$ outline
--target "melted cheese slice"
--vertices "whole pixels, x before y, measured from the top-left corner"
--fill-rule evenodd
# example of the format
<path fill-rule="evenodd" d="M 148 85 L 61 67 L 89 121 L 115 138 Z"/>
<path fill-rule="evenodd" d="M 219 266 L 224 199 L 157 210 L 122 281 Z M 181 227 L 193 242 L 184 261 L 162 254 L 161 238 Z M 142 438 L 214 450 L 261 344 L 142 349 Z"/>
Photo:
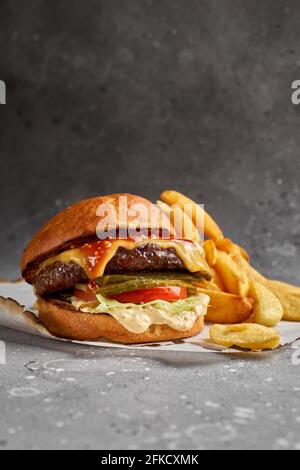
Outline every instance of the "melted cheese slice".
<path fill-rule="evenodd" d="M 171 248 L 175 249 L 177 255 L 181 260 L 188 271 L 192 273 L 201 273 L 207 276 L 211 275 L 210 270 L 205 260 L 204 250 L 200 244 L 196 242 L 188 242 L 181 240 L 154 239 L 141 241 L 125 240 L 111 240 L 95 242 L 99 244 L 99 251 L 96 250 L 94 255 L 88 257 L 85 253 L 85 248 L 87 252 L 92 245 L 87 244 L 80 248 L 69 250 L 49 259 L 42 263 L 39 270 L 41 270 L 45 267 L 56 262 L 68 263 L 73 262 L 82 267 L 90 280 L 94 280 L 102 276 L 109 261 L 113 258 L 120 247 L 130 250 L 143 245 L 151 243 L 165 249 Z"/>

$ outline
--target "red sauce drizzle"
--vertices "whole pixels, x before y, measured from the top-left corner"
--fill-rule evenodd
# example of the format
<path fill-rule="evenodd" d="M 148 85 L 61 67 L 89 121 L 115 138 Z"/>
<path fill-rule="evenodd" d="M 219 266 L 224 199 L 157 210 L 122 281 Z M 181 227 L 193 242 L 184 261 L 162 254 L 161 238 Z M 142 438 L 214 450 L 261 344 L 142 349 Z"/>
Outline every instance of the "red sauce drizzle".
<path fill-rule="evenodd" d="M 107 251 L 111 249 L 114 243 L 119 241 L 121 239 L 114 239 L 110 240 L 99 240 L 95 242 L 86 243 L 79 249 L 84 257 L 86 268 L 89 274 L 89 279 L 94 279 L 97 275 L 99 266 L 106 259 Z M 169 240 L 177 240 L 188 244 L 193 242 L 189 240 L 183 240 L 173 237 Z M 126 240 L 140 242 L 144 240 L 137 237 L 134 241 L 133 237 Z M 155 238 L 149 238 L 155 243 Z"/>
<path fill-rule="evenodd" d="M 90 275 L 91 280 L 97 274 L 98 268 L 104 260 L 107 254 L 107 252 L 113 245 L 113 241 L 107 240 L 100 240 L 96 242 L 87 243 L 80 248 L 81 252 L 85 259 L 86 267 Z"/>

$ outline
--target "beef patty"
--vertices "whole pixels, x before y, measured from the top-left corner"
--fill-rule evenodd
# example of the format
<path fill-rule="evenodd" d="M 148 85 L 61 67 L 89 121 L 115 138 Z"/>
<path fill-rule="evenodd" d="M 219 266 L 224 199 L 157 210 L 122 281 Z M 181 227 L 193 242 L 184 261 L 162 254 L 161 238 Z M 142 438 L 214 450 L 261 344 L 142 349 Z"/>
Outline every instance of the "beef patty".
<path fill-rule="evenodd" d="M 116 274 L 143 271 L 149 272 L 150 271 L 175 270 L 180 271 L 185 269 L 185 267 L 173 248 L 163 249 L 154 244 L 149 244 L 130 250 L 123 248 L 119 248 L 116 254 L 106 266 L 105 274 Z M 87 278 L 84 270 L 78 265 L 72 262 L 69 263 L 55 262 L 42 269 L 35 277 L 33 282 L 37 295 L 42 296 L 71 288 L 77 283 L 86 282 Z"/>

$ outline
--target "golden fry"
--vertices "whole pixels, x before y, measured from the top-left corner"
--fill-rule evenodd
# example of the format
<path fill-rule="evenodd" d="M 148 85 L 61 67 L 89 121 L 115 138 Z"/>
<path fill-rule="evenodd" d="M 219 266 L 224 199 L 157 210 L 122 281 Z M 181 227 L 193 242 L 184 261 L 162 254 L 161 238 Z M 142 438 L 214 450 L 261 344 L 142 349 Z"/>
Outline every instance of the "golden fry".
<path fill-rule="evenodd" d="M 216 266 L 215 265 L 217 261 L 217 251 L 215 243 L 214 244 L 213 240 L 205 240 L 203 244 L 203 247 L 206 255 L 206 259 L 210 267 Z"/>
<path fill-rule="evenodd" d="M 265 284 L 267 280 L 267 279 L 250 265 L 241 254 L 235 254 L 231 256 L 232 258 L 239 267 L 247 276 L 249 280 L 253 280 Z"/>
<path fill-rule="evenodd" d="M 250 256 L 246 250 L 241 246 L 240 245 L 236 245 L 238 248 L 242 257 L 248 262 L 250 261 Z"/>
<path fill-rule="evenodd" d="M 215 265 L 216 270 L 219 274 L 222 280 L 224 285 L 227 292 L 245 297 L 248 295 L 249 285 L 248 277 L 245 273 L 226 252 L 218 251 L 217 256 L 217 261 Z"/>
<path fill-rule="evenodd" d="M 227 253 L 231 255 L 241 256 L 248 262 L 250 258 L 249 255 L 246 250 L 242 247 L 238 245 L 233 242 L 228 238 L 223 238 L 217 242 L 217 247 L 218 249 Z"/>
<path fill-rule="evenodd" d="M 283 315 L 283 308 L 281 303 L 277 297 L 267 287 L 260 283 L 253 281 L 250 282 L 249 296 L 255 301 L 254 310 L 254 322 L 265 326 L 272 327 L 279 323 L 282 319 Z"/>
<path fill-rule="evenodd" d="M 182 239 L 189 240 L 200 242 L 201 238 L 199 233 L 191 218 L 184 212 L 180 206 L 173 206 L 171 213 L 171 221 L 175 229 L 175 232 L 179 234 Z"/>
<path fill-rule="evenodd" d="M 192 219 L 196 227 L 204 231 L 205 235 L 215 241 L 223 238 L 223 234 L 220 228 L 209 214 L 199 205 L 179 192 L 173 191 L 165 191 L 161 194 L 160 198 L 169 205 L 172 206 L 176 204 L 180 206 L 184 209 L 184 206 L 187 205 L 191 206 L 192 210 Z M 203 219 L 204 223 L 204 227 L 197 227 L 197 222 L 202 220 Z"/>
<path fill-rule="evenodd" d="M 220 250 L 225 252 L 229 254 L 239 253 L 239 250 L 237 246 L 228 238 L 223 238 L 216 243 L 217 248 Z"/>
<path fill-rule="evenodd" d="M 204 279 L 202 279 L 194 283 L 193 281 L 193 284 L 194 286 L 202 289 L 211 290 L 215 291 L 220 292 L 222 291 L 218 285 L 213 281 L 215 280 L 208 281 Z"/>
<path fill-rule="evenodd" d="M 209 296 L 210 298 L 210 305 L 207 313 L 205 317 L 205 321 L 214 323 L 231 324 L 240 323 L 248 320 L 252 313 L 253 309 L 253 300 L 249 298 L 237 296 L 215 290 L 211 290 L 200 288 L 199 291 Z"/>
<path fill-rule="evenodd" d="M 246 262 L 243 258 L 234 256 L 234 258 L 241 268 L 247 273 L 249 278 L 264 285 L 273 292 L 280 302 L 283 308 L 283 315 L 282 319 L 288 321 L 293 321 L 300 322 L 300 288 L 280 281 L 270 280 L 266 278 Z"/>
<path fill-rule="evenodd" d="M 170 206 L 164 202 L 160 200 L 159 199 L 156 203 L 156 204 L 162 212 L 163 211 L 166 215 L 170 216 L 172 210 Z"/>
<path fill-rule="evenodd" d="M 225 292 L 225 287 L 223 281 L 221 277 L 214 267 L 210 267 L 210 271 L 211 271 L 213 277 L 212 281 L 218 288 L 218 290 Z"/>
<path fill-rule="evenodd" d="M 283 320 L 289 321 L 300 322 L 300 295 L 298 292 L 298 288 L 294 286 L 287 285 L 278 281 L 272 281 L 267 281 L 268 288 L 269 287 L 280 301 L 283 307 Z"/>
<path fill-rule="evenodd" d="M 161 201 L 157 201 L 157 206 L 169 217 L 171 224 L 174 229 L 175 234 L 180 238 L 200 242 L 201 238 L 199 233 L 196 227 L 191 219 L 186 212 L 185 213 L 179 205 L 175 205 L 171 207 L 166 203 Z"/>
<path fill-rule="evenodd" d="M 229 347 L 236 346 L 245 349 L 249 349 L 253 351 L 257 351 L 269 349 L 276 349 L 280 344 L 280 336 L 277 330 L 260 325 L 251 323 L 243 323 L 245 324 L 227 326 L 223 325 L 215 325 L 210 328 L 210 337 L 214 343 L 222 346 Z"/>
<path fill-rule="evenodd" d="M 186 205 L 192 210 L 189 222 L 184 229 L 185 237 L 198 241 L 199 233 L 197 229 L 202 230 L 208 239 L 202 244 L 213 275 L 212 282 L 202 282 L 198 284 L 205 290 L 213 292 L 214 297 L 207 317 L 208 321 L 231 322 L 227 319 L 242 318 L 236 321 L 244 321 L 249 308 L 249 295 L 255 301 L 254 310 L 254 321 L 259 323 L 255 326 L 274 326 L 282 319 L 292 321 L 300 321 L 300 287 L 293 286 L 283 282 L 268 279 L 250 265 L 248 253 L 244 248 L 234 243 L 229 238 L 225 238 L 221 229 L 211 216 L 200 206 L 184 195 L 175 191 L 164 191 L 161 195 L 162 201 L 159 201 L 159 205 L 166 213 L 174 215 L 174 205 L 178 206 L 183 213 Z M 197 228 L 197 223 L 203 224 Z"/>
<path fill-rule="evenodd" d="M 283 308 L 283 315 L 282 319 L 288 321 L 293 321 L 300 322 L 300 288 L 295 286 L 278 281 L 270 280 L 266 278 L 262 275 L 241 257 L 234 256 L 234 259 L 239 265 L 247 274 L 249 278 L 254 281 L 258 282 L 262 284 L 272 291 L 279 300 Z"/>
<path fill-rule="evenodd" d="M 272 285 L 273 289 L 277 289 L 282 290 L 289 294 L 297 297 L 298 295 L 300 298 L 300 287 L 289 284 L 281 281 L 273 280 L 268 280 L 268 284 L 269 283 Z"/>

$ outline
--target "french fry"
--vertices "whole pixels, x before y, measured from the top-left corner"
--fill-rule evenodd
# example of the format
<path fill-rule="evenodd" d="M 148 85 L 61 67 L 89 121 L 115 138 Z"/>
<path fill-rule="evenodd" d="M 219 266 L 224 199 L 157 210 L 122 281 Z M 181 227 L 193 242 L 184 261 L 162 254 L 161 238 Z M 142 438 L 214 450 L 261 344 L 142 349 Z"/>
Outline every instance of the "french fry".
<path fill-rule="evenodd" d="M 200 282 L 201 288 L 212 293 L 214 297 L 207 318 L 213 321 L 225 322 L 224 318 L 243 318 L 235 321 L 245 321 L 244 315 L 248 314 L 245 304 L 255 301 L 253 318 L 258 326 L 266 327 L 275 325 L 282 319 L 292 321 L 300 321 L 300 288 L 283 282 L 268 279 L 257 271 L 250 263 L 250 258 L 246 250 L 233 242 L 229 238 L 225 238 L 221 229 L 211 216 L 200 206 L 184 195 L 175 191 L 164 191 L 161 195 L 160 205 L 166 213 L 172 214 L 173 206 L 178 205 L 184 213 L 185 205 L 192 209 L 190 218 L 193 222 L 193 227 L 188 229 L 186 239 L 196 235 L 193 230 L 202 229 L 208 239 L 202 244 L 213 275 L 212 282 Z M 197 223 L 202 220 L 202 226 L 197 227 Z M 225 304 L 225 313 L 221 311 Z M 231 298 L 223 297 L 232 294 Z M 241 312 L 239 317 L 237 310 Z"/>
<path fill-rule="evenodd" d="M 269 287 L 280 301 L 283 307 L 283 320 L 289 321 L 300 322 L 300 295 L 298 292 L 298 288 L 294 286 L 287 285 L 278 281 L 272 281 L 267 281 L 268 288 Z"/>
<path fill-rule="evenodd" d="M 183 211 L 181 207 L 177 205 L 172 208 L 171 217 L 172 224 L 174 225 L 175 231 L 177 233 L 186 240 L 190 240 L 200 242 L 201 238 L 199 233 L 191 218 Z"/>
<path fill-rule="evenodd" d="M 197 285 L 204 288 L 226 292 L 223 282 L 219 274 L 215 269 L 210 267 L 210 271 L 212 275 L 212 279 L 210 281 L 202 280 L 199 284 L 197 281 Z"/>
<path fill-rule="evenodd" d="M 219 250 L 223 251 L 229 254 L 236 254 L 240 253 L 238 247 L 228 238 L 224 238 L 217 241 L 216 246 Z"/>
<path fill-rule="evenodd" d="M 247 275 L 249 279 L 255 282 L 259 283 L 263 285 L 273 292 L 280 302 L 283 308 L 283 314 L 282 319 L 288 321 L 300 321 L 300 299 L 298 298 L 298 294 L 300 297 L 300 287 L 299 292 L 297 287 L 278 281 L 269 280 L 261 274 L 246 261 L 243 257 L 238 255 L 234 255 L 233 258 L 240 267 Z"/>
<path fill-rule="evenodd" d="M 262 284 L 272 291 L 274 295 L 278 298 L 283 308 L 283 315 L 282 319 L 286 321 L 293 321 L 300 322 L 300 288 L 280 281 L 270 280 L 265 277 L 256 270 L 247 262 L 241 257 L 234 256 L 234 259 L 239 266 L 247 273 L 249 279 Z"/>
<path fill-rule="evenodd" d="M 214 323 L 229 324 L 241 323 L 249 319 L 252 313 L 254 303 L 252 299 L 245 297 L 237 296 L 215 290 L 211 290 L 200 288 L 199 291 L 209 296 L 210 298 L 210 305 L 207 313 L 205 317 L 205 321 Z"/>
<path fill-rule="evenodd" d="M 215 283 L 213 279 L 210 281 L 204 280 L 206 279 L 202 279 L 199 281 L 193 282 L 193 285 L 196 287 L 208 290 L 219 291 L 217 292 L 222 292 L 222 291 L 219 286 Z"/>
<path fill-rule="evenodd" d="M 250 259 L 249 255 L 246 250 L 242 247 L 238 245 L 233 242 L 228 238 L 219 239 L 216 245 L 218 249 L 227 253 L 231 255 L 241 256 L 247 261 L 251 260 Z"/>
<path fill-rule="evenodd" d="M 172 212 L 172 208 L 165 203 L 159 200 L 156 203 L 157 206 L 168 218 L 170 226 L 170 230 L 171 236 L 176 236 L 176 231 L 172 223 L 171 216 Z"/>
<path fill-rule="evenodd" d="M 295 295 L 296 290 L 298 289 L 293 286 L 276 281 L 271 281 L 261 274 L 252 266 L 240 255 L 234 254 L 233 258 L 236 263 L 247 275 L 249 279 L 268 288 L 277 298 L 280 302 L 283 309 L 282 320 L 293 321 L 300 321 L 300 302 Z M 258 306 L 256 311 L 259 312 L 256 318 L 260 318 L 261 313 L 260 308 L 262 307 Z M 276 309 L 278 310 L 278 318 L 279 316 L 279 305 Z"/>
<path fill-rule="evenodd" d="M 267 280 L 268 284 L 274 289 L 277 289 L 282 290 L 291 295 L 298 297 L 300 297 L 300 287 L 289 284 L 281 281 L 275 280 Z"/>
<path fill-rule="evenodd" d="M 250 281 L 249 296 L 255 301 L 254 308 L 254 322 L 268 327 L 272 327 L 278 324 L 282 319 L 284 311 L 282 305 L 277 296 L 274 295 L 272 291 L 262 284 L 254 281 Z"/>
<path fill-rule="evenodd" d="M 199 233 L 196 227 L 191 219 L 188 214 L 184 212 L 180 206 L 173 206 L 171 207 L 167 204 L 162 201 L 157 201 L 157 206 L 169 217 L 171 225 L 173 226 L 175 233 L 178 236 L 187 240 L 190 240 L 200 242 L 201 238 Z"/>
<path fill-rule="evenodd" d="M 156 204 L 162 212 L 163 211 L 166 215 L 170 216 L 172 210 L 170 206 L 164 202 L 160 200 L 157 200 Z"/>
<path fill-rule="evenodd" d="M 247 275 L 248 279 L 263 283 L 264 285 L 267 281 L 267 279 L 254 268 L 250 265 L 248 261 L 246 261 L 244 257 L 240 254 L 233 254 L 231 257 L 243 272 Z"/>
<path fill-rule="evenodd" d="M 179 192 L 173 191 L 165 191 L 161 194 L 160 198 L 170 206 L 176 204 L 181 206 L 183 210 L 185 205 L 189 205 L 192 209 L 192 219 L 194 223 L 197 228 L 197 221 L 203 219 L 204 223 L 204 227 L 200 227 L 204 232 L 207 237 L 215 241 L 219 240 L 223 238 L 223 234 L 221 229 L 209 214 L 199 205 Z"/>
<path fill-rule="evenodd" d="M 252 323 L 245 323 L 243 324 L 227 326 L 223 325 L 215 325 L 210 328 L 210 337 L 213 342 L 224 347 L 229 347 L 236 346 L 245 349 L 249 349 L 253 351 L 259 351 L 269 349 L 276 349 L 280 344 L 280 337 L 279 332 L 275 329 Z"/>
<path fill-rule="evenodd" d="M 249 287 L 249 283 L 248 278 L 245 272 L 235 262 L 227 253 L 218 250 L 217 255 L 217 261 L 215 265 L 216 270 L 219 274 L 225 286 L 225 290 L 229 293 L 246 297 L 248 293 Z"/>
<path fill-rule="evenodd" d="M 213 240 L 205 240 L 203 244 L 204 252 L 205 250 L 206 259 L 210 267 L 216 266 L 215 265 L 217 261 L 217 249 L 215 243 L 214 244 Z"/>
<path fill-rule="evenodd" d="M 238 248 L 242 257 L 248 262 L 250 261 L 250 256 L 246 250 L 241 246 L 240 245 L 236 245 Z"/>
<path fill-rule="evenodd" d="M 211 270 L 212 276 L 213 276 L 212 281 L 218 288 L 218 290 L 225 292 L 225 287 L 223 281 L 221 277 L 214 267 L 210 267 L 210 272 Z"/>
<path fill-rule="evenodd" d="M 249 279 L 262 284 L 272 291 L 274 295 L 278 298 L 283 308 L 283 315 L 282 319 L 286 321 L 293 321 L 300 322 L 300 288 L 289 284 L 278 281 L 268 279 L 261 274 L 256 270 L 247 262 L 240 256 L 235 256 L 233 257 L 236 262 L 247 274 Z"/>

